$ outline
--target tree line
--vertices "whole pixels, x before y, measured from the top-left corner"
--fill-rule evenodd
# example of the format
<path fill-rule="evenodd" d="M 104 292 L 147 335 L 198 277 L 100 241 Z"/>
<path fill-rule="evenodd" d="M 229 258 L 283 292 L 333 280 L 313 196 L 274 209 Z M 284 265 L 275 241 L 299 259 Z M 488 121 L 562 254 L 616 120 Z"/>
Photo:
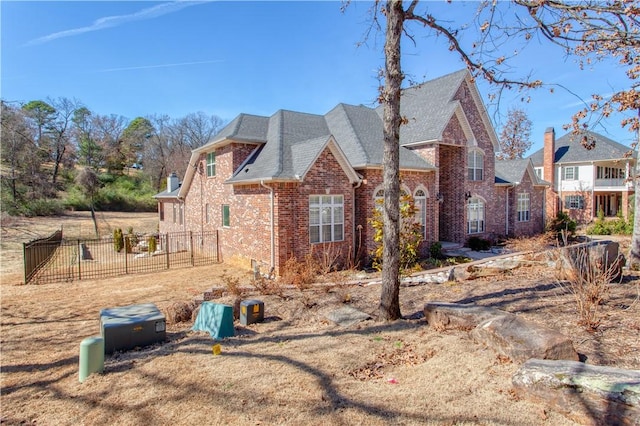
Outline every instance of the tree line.
<path fill-rule="evenodd" d="M 152 115 L 131 120 L 116 114 L 103 115 L 95 113 L 78 100 L 61 97 L 56 99 L 34 100 L 25 103 L 1 101 L 1 131 L 0 135 L 2 184 L 2 210 L 6 212 L 21 212 L 20 208 L 37 201 L 57 199 L 59 194 L 74 186 L 81 171 L 88 170 L 99 176 L 107 175 L 106 181 L 113 181 L 114 177 L 135 175 L 136 179 L 147 182 L 151 192 L 161 191 L 166 175 L 173 171 L 183 176 L 192 150 L 205 144 L 224 124 L 221 118 L 201 112 L 191 113 L 175 120 L 167 115 Z"/>

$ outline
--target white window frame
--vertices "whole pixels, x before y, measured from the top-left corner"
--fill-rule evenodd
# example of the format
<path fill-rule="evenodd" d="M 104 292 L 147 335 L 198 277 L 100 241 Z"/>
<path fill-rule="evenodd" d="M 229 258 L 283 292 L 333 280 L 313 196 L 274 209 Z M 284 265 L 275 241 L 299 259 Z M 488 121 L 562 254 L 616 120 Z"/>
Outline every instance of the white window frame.
<path fill-rule="evenodd" d="M 208 152 L 206 158 L 206 167 L 207 177 L 214 177 L 216 174 L 216 157 L 215 152 Z"/>
<path fill-rule="evenodd" d="M 583 210 L 585 205 L 585 201 L 584 196 L 580 195 L 566 195 L 565 198 L 565 209 L 572 210 Z"/>
<path fill-rule="evenodd" d="M 426 221 L 427 199 L 427 191 L 422 188 L 418 188 L 414 193 L 414 199 L 416 207 L 417 222 L 420 224 L 421 228 L 422 236 L 426 239 Z"/>
<path fill-rule="evenodd" d="M 309 196 L 309 242 L 313 244 L 342 241 L 344 240 L 344 195 L 327 194 L 325 195 L 317 194 Z"/>
<path fill-rule="evenodd" d="M 517 222 L 526 222 L 530 221 L 530 193 L 518 193 L 517 206 Z"/>
<path fill-rule="evenodd" d="M 480 234 L 485 232 L 485 202 L 480 198 L 475 196 L 470 198 L 467 202 L 467 234 Z"/>
<path fill-rule="evenodd" d="M 477 149 L 471 149 L 468 153 L 467 161 L 468 161 L 467 167 L 468 171 L 467 176 L 469 181 L 482 181 L 484 178 L 484 154 L 481 150 Z"/>
<path fill-rule="evenodd" d="M 579 167 L 577 166 L 564 166 L 563 169 L 562 175 L 562 179 L 568 181 L 572 181 L 579 180 Z"/>

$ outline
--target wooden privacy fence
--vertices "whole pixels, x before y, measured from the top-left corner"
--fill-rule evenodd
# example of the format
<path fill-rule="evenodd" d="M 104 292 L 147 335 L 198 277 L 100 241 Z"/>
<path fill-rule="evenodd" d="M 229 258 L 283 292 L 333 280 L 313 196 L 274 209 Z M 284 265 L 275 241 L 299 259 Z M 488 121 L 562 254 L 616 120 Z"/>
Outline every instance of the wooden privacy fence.
<path fill-rule="evenodd" d="M 113 237 L 90 240 L 74 240 L 48 241 L 51 237 L 24 244 L 25 284 L 37 284 L 103 278 L 129 274 L 144 273 L 176 268 L 207 265 L 219 262 L 217 231 L 209 232 L 186 232 L 162 234 L 151 236 L 124 235 L 124 246 L 120 251 L 116 250 Z M 156 251 L 149 252 L 149 246 L 154 247 L 151 238 L 155 239 Z M 41 262 L 33 267 L 37 261 Z"/>
<path fill-rule="evenodd" d="M 48 237 L 31 241 L 31 242 L 23 244 L 24 274 L 25 283 L 28 283 L 34 276 L 51 258 L 62 243 L 62 230 L 58 230 Z"/>

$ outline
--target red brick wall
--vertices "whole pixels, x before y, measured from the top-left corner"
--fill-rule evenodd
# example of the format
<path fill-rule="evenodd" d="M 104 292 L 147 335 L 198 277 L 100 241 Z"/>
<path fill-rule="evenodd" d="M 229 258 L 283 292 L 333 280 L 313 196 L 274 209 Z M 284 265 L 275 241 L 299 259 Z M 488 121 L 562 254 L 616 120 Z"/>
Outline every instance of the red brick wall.
<path fill-rule="evenodd" d="M 545 227 L 543 210 L 544 196 L 544 189 L 541 187 L 534 187 L 529 175 L 525 174 L 522 182 L 514 188 L 501 186 L 496 188 L 496 201 L 497 207 L 494 211 L 496 218 L 496 223 L 502 223 L 502 229 L 495 230 L 497 236 L 517 237 L 534 235 L 543 232 Z M 518 194 L 523 193 L 530 193 L 530 217 L 529 221 L 519 222 L 517 208 Z M 508 210 L 509 216 L 508 231 L 506 226 L 507 216 L 507 198 L 509 203 Z"/>
<path fill-rule="evenodd" d="M 365 265 L 369 262 L 370 254 L 376 247 L 373 238 L 373 228 L 368 221 L 373 215 L 373 210 L 375 206 L 374 197 L 376 190 L 382 187 L 382 169 L 364 169 L 357 172 L 366 180 L 356 191 L 356 216 L 355 220 L 356 232 L 356 249 L 359 249 L 359 257 Z M 430 244 L 438 239 L 438 203 L 435 197 L 437 193 L 435 182 L 436 173 L 432 171 L 428 172 L 405 172 L 400 173 L 402 188 L 407 188 L 413 195 L 418 188 L 424 187 L 427 191 L 426 237 L 421 247 L 421 251 L 424 255 L 428 254 Z M 359 233 L 361 234 L 361 244 Z"/>
<path fill-rule="evenodd" d="M 321 259 L 323 252 L 341 253 L 341 262 L 345 264 L 355 251 L 353 214 L 354 210 L 354 189 L 347 176 L 328 147 L 322 153 L 300 183 L 280 183 L 274 184 L 276 211 L 275 219 L 276 229 L 276 269 L 280 271 L 289 258 L 295 257 L 299 261 L 304 260 L 312 251 L 315 256 Z M 309 195 L 327 195 L 327 190 L 329 195 L 342 195 L 344 203 L 344 240 L 325 244 L 310 244 L 309 237 Z"/>

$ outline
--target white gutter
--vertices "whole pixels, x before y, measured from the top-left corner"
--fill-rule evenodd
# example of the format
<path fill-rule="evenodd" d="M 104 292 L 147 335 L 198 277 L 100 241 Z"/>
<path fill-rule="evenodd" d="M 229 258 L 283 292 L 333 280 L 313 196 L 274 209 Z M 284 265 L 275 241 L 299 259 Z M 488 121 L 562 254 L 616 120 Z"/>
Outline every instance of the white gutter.
<path fill-rule="evenodd" d="M 273 188 L 266 185 L 262 179 L 259 184 L 270 191 L 270 243 L 271 251 L 270 260 L 271 264 L 270 266 L 270 270 L 275 267 L 275 243 L 274 220 L 274 192 Z"/>

